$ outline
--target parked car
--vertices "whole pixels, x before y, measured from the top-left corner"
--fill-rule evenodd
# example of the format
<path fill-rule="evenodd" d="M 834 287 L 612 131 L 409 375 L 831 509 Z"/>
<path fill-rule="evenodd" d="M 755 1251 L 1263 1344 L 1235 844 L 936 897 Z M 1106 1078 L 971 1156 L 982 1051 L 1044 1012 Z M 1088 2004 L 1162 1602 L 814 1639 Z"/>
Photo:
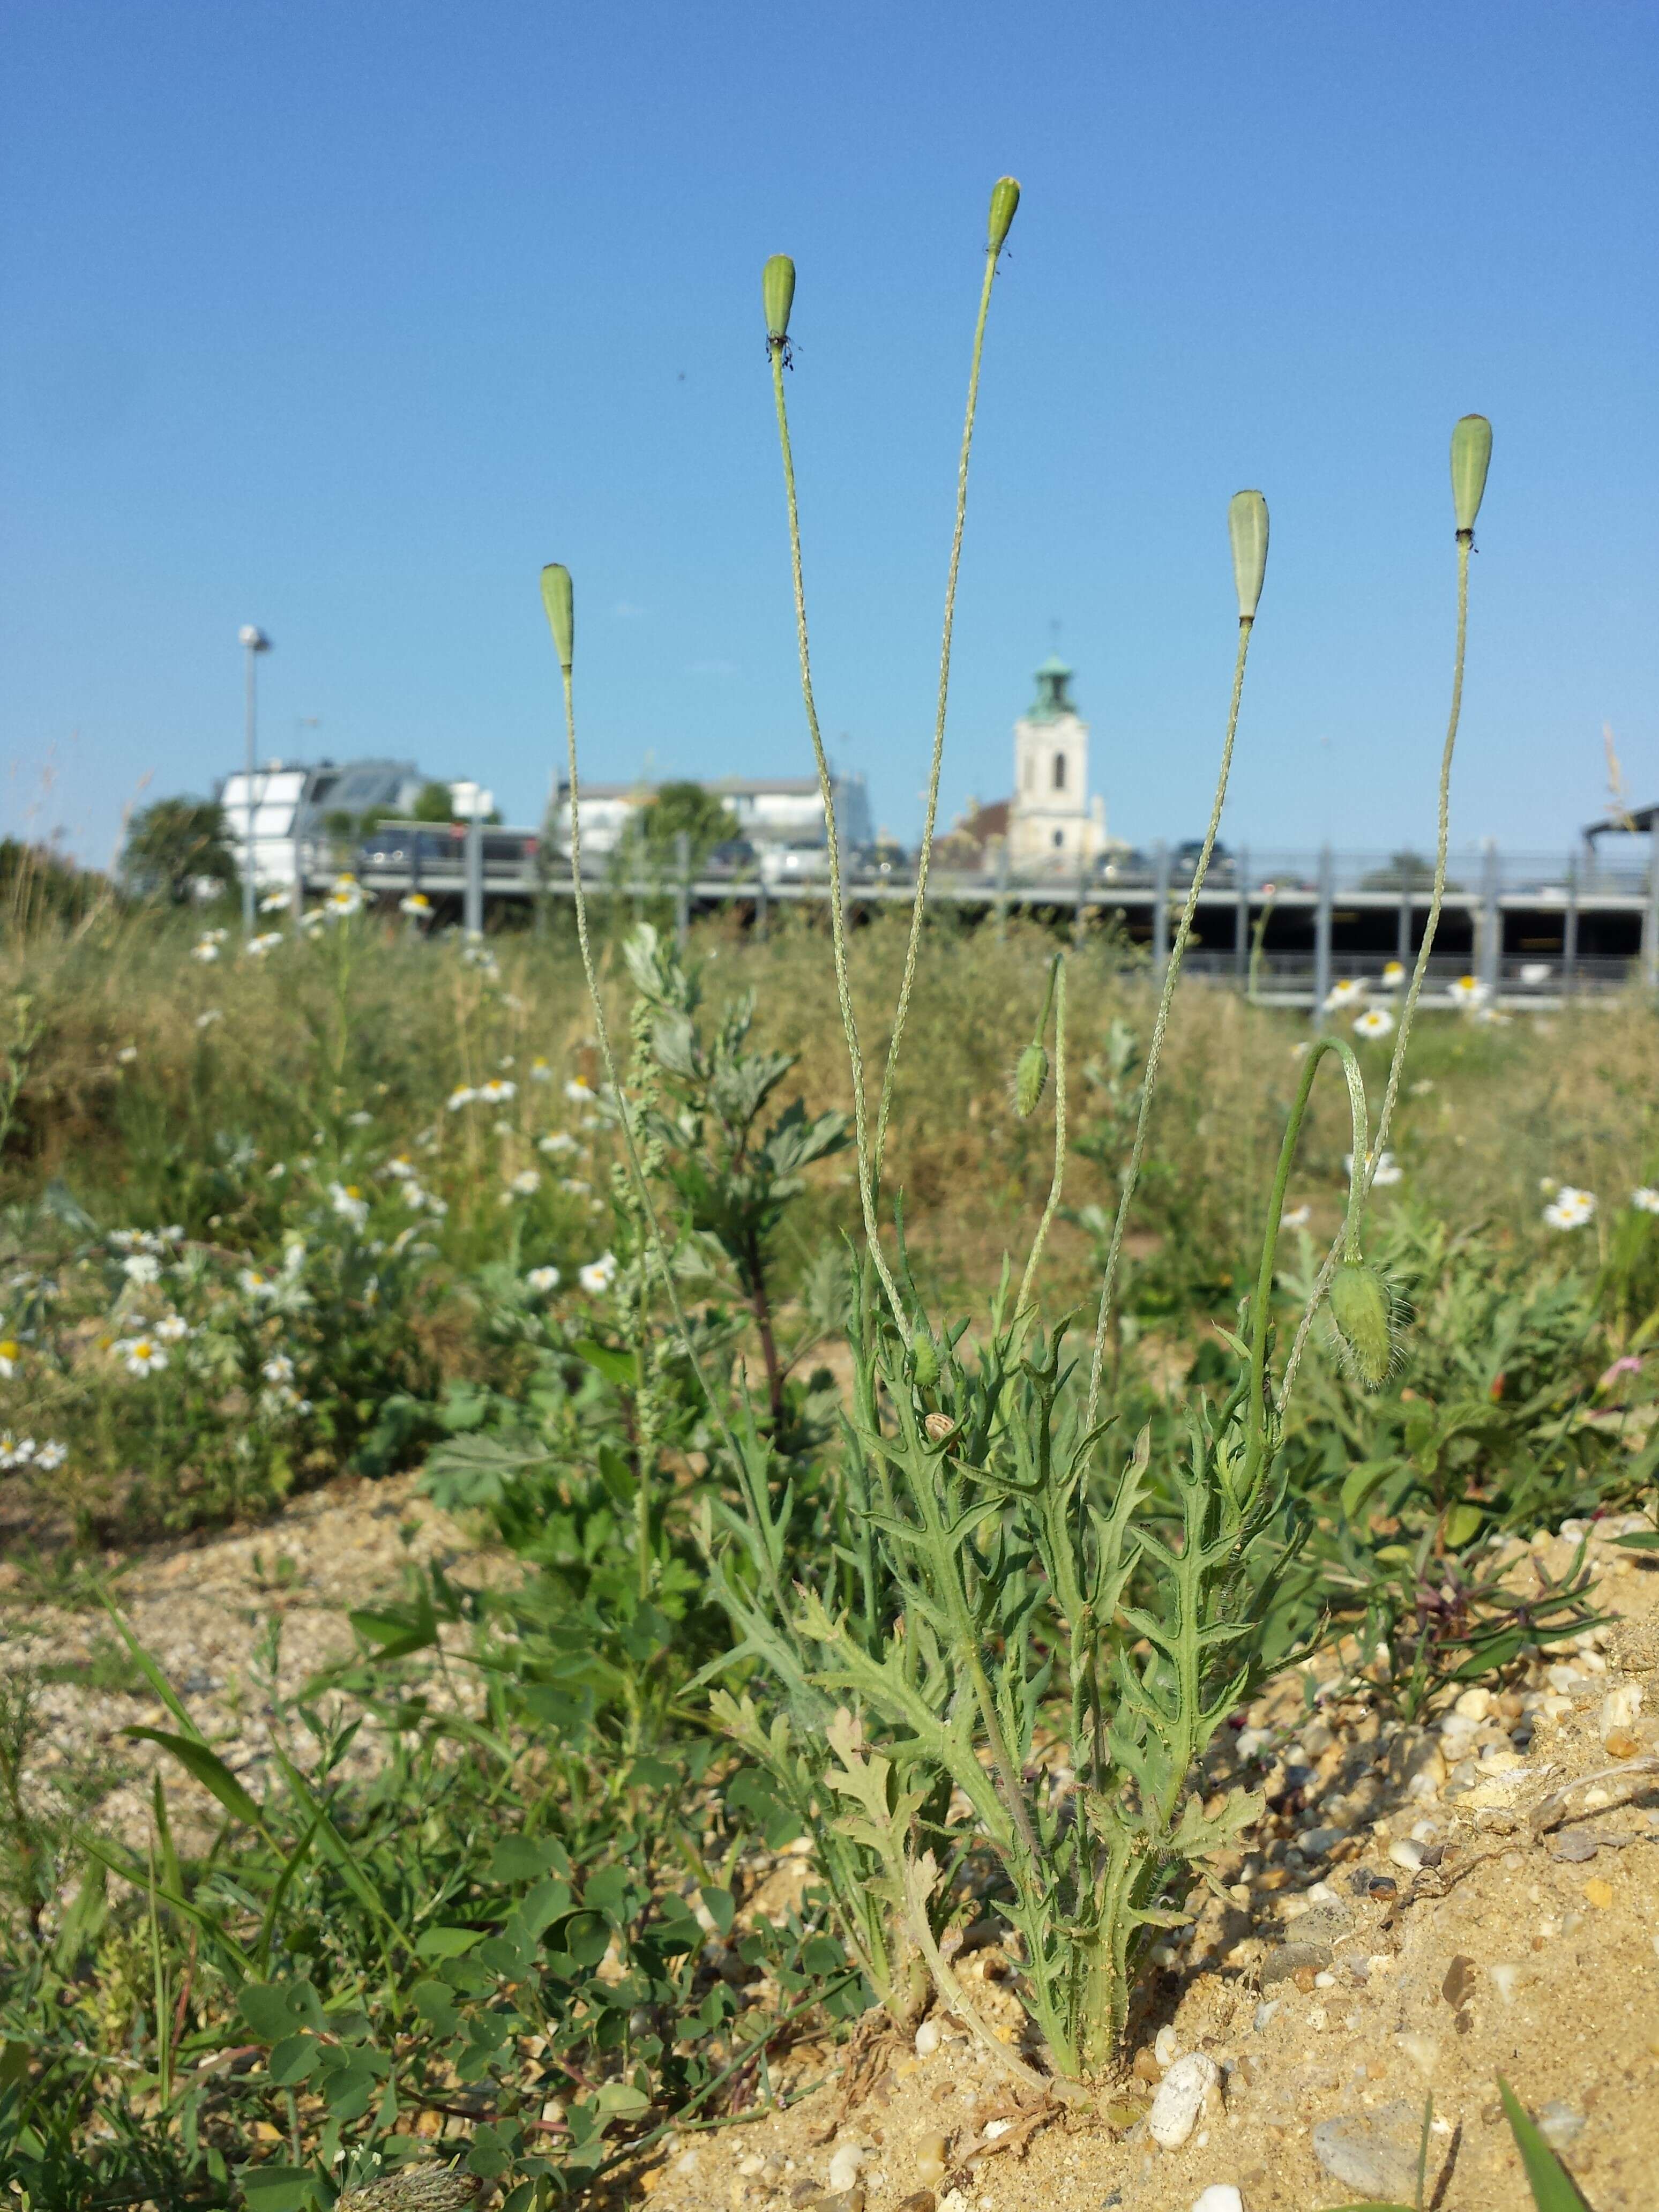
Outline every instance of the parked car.
<path fill-rule="evenodd" d="M 1203 839 L 1190 839 L 1176 846 L 1170 854 L 1170 873 L 1172 881 L 1188 883 L 1195 871 L 1203 850 Z M 1226 846 L 1218 839 L 1213 847 L 1206 877 L 1206 883 L 1232 883 L 1236 874 L 1236 865 Z"/>
<path fill-rule="evenodd" d="M 755 847 L 745 838 L 738 837 L 723 841 L 714 848 L 696 872 L 701 877 L 712 879 L 753 881 L 757 872 L 757 854 Z"/>
<path fill-rule="evenodd" d="M 760 854 L 760 871 L 762 880 L 770 885 L 825 882 L 828 878 L 828 852 L 824 844 L 807 842 L 775 845 L 763 848 Z"/>

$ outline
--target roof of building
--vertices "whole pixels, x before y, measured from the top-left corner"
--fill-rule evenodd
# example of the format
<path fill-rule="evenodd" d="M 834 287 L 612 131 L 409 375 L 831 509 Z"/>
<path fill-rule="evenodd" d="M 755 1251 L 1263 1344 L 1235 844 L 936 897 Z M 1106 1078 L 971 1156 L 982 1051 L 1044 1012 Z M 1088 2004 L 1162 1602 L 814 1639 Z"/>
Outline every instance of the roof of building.
<path fill-rule="evenodd" d="M 1653 834 L 1659 826 L 1659 803 L 1643 807 L 1620 810 L 1585 828 L 1583 833 L 1587 841 L 1593 842 L 1601 836 L 1631 832 Z"/>
<path fill-rule="evenodd" d="M 1030 723 L 1049 723 L 1076 714 L 1076 708 L 1069 695 L 1068 685 L 1075 671 L 1053 654 L 1036 672 L 1038 696 L 1024 719 Z"/>

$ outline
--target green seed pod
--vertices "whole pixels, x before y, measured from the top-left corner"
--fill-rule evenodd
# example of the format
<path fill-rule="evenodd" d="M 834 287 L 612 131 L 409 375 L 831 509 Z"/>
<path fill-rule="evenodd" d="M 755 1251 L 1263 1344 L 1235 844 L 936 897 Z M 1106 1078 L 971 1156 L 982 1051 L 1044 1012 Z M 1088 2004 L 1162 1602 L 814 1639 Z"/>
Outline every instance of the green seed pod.
<path fill-rule="evenodd" d="M 763 280 L 763 305 L 769 338 L 775 343 L 787 337 L 795 286 L 794 262 L 787 255 L 774 255 L 765 264 Z"/>
<path fill-rule="evenodd" d="M 1241 623 L 1254 621 L 1264 580 L 1268 544 L 1268 514 L 1264 496 L 1257 490 L 1243 490 L 1234 495 L 1229 507 L 1229 529 Z"/>
<path fill-rule="evenodd" d="M 1048 1056 L 1042 1042 L 1035 1042 L 1024 1049 L 1017 1063 L 1014 1081 L 1014 1099 L 1016 1112 L 1021 1119 L 1029 1118 L 1035 1111 L 1045 1090 L 1049 1067 Z"/>
<path fill-rule="evenodd" d="M 1488 419 L 1477 414 L 1461 418 L 1455 427 L 1451 444 L 1451 471 L 1456 529 L 1460 536 L 1472 532 L 1483 499 L 1492 445 L 1492 429 Z"/>
<path fill-rule="evenodd" d="M 991 199 L 988 230 L 988 248 L 993 256 L 1000 254 L 1012 225 L 1020 199 L 1020 185 L 1012 177 L 1002 177 L 994 185 Z"/>
<path fill-rule="evenodd" d="M 561 563 L 545 565 L 541 573 L 541 587 L 544 607 L 562 670 L 571 670 L 574 659 L 574 607 L 573 584 L 569 570 Z"/>
<path fill-rule="evenodd" d="M 913 1347 L 914 1379 L 917 1387 L 922 1389 L 931 1389 L 939 1381 L 940 1364 L 937 1348 L 930 1338 L 918 1334 Z"/>
<path fill-rule="evenodd" d="M 1387 1282 L 1376 1269 L 1364 1262 L 1344 1261 L 1332 1278 L 1329 1292 L 1330 1314 L 1343 1353 L 1359 1380 L 1369 1389 L 1379 1388 L 1390 1371 L 1395 1356 L 1395 1304 Z"/>

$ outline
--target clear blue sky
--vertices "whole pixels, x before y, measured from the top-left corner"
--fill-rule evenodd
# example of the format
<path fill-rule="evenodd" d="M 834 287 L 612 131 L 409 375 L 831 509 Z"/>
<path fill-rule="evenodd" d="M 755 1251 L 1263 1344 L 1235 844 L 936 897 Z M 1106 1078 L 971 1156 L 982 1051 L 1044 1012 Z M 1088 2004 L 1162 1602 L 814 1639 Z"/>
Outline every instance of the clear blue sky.
<path fill-rule="evenodd" d="M 868 775 L 878 817 L 908 836 L 920 821 L 957 443 L 989 185 L 1007 170 L 1025 189 L 992 315 L 961 600 L 946 803 L 1006 791 L 1013 721 L 1058 621 L 1115 830 L 1139 842 L 1200 825 L 1220 732 L 1234 632 L 1224 511 L 1241 484 L 1267 491 L 1273 540 L 1226 833 L 1237 841 L 1371 848 L 1425 837 L 1448 684 L 1453 562 L 1445 448 L 1462 411 L 1494 420 L 1454 835 L 1552 848 L 1602 802 L 1601 724 L 1613 723 L 1635 799 L 1659 797 L 1658 15 L 1615 0 L 1157 4 L 544 4 L 501 0 L 8 0 L 0 26 L 0 822 L 64 830 L 88 859 L 106 859 L 130 799 L 208 785 L 240 755 L 240 623 L 265 626 L 261 753 L 395 753 L 492 782 L 511 818 L 538 814 L 556 738 L 554 665 L 537 598 L 539 564 L 560 557 L 574 571 L 587 774 L 805 771 L 758 287 L 763 258 L 787 250 L 799 264 L 793 400 L 823 720 L 839 759 Z"/>

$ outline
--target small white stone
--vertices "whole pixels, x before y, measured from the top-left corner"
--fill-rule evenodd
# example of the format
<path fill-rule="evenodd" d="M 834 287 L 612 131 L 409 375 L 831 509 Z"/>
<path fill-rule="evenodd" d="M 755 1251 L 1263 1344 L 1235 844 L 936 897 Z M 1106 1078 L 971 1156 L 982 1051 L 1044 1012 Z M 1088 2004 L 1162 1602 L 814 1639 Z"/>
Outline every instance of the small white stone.
<path fill-rule="evenodd" d="M 1328 1989 L 1335 1987 L 1337 1984 L 1337 1977 L 1333 1973 L 1327 1970 L 1317 1972 L 1315 1977 L 1315 1986 L 1322 1989 Z"/>
<path fill-rule="evenodd" d="M 1167 2071 L 1181 2054 L 1179 2043 L 1174 2026 L 1167 2024 L 1158 2030 L 1154 2044 L 1154 2056 L 1160 2069 Z"/>
<path fill-rule="evenodd" d="M 988 2142 L 996 2141 L 1009 2131 L 1015 2124 L 1012 2119 L 993 2119 L 987 2123 L 983 2131 L 983 2140 Z"/>
<path fill-rule="evenodd" d="M 1500 1997 L 1506 2005 L 1513 2002 L 1520 1973 L 1519 1966 L 1510 1964 L 1500 1963 L 1489 1966 L 1488 1972 Z"/>
<path fill-rule="evenodd" d="M 1622 1683 L 1608 1692 L 1603 1698 L 1601 1711 L 1601 1732 L 1603 1736 L 1616 1729 L 1629 1729 L 1634 1725 L 1639 1714 L 1644 1695 L 1642 1686 L 1636 1683 Z"/>
<path fill-rule="evenodd" d="M 1246 1760 L 1255 1758 L 1266 1747 L 1270 1740 L 1269 1732 L 1264 1729 L 1246 1728 L 1237 1737 L 1235 1747 L 1237 1758 Z"/>
<path fill-rule="evenodd" d="M 1455 1702 L 1453 1711 L 1458 1716 L 1472 1723 L 1478 1723 L 1488 1717 L 1492 1708 L 1492 1694 L 1489 1689 L 1483 1687 L 1472 1687 L 1461 1693 Z"/>
<path fill-rule="evenodd" d="M 941 2033 L 938 2021 L 928 2020 L 923 2021 L 915 2031 L 914 2041 L 916 2053 L 919 2057 L 929 2057 L 938 2051 L 941 2039 Z"/>
<path fill-rule="evenodd" d="M 1414 1823 L 1409 1832 L 1411 1840 L 1420 1844 L 1429 1844 L 1434 1842 L 1439 1832 L 1438 1824 L 1431 1819 L 1424 1818 Z"/>
<path fill-rule="evenodd" d="M 738 2173 L 744 2178 L 753 2178 L 762 2173 L 765 2166 L 765 2159 L 759 2154 L 751 2153 L 740 2160 L 738 2166 Z"/>
<path fill-rule="evenodd" d="M 1422 1869 L 1423 1851 L 1421 1845 L 1408 1839 L 1399 1839 L 1389 1846 L 1389 1857 L 1391 1863 L 1413 1875 Z"/>
<path fill-rule="evenodd" d="M 1192 2212 L 1243 2212 L 1243 2198 L 1239 2189 L 1232 2185 L 1217 2184 L 1206 2188 L 1192 2207 Z"/>
<path fill-rule="evenodd" d="M 1192 2134 L 1206 2099 L 1212 2092 L 1219 2090 L 1219 2069 L 1207 2054 L 1194 2052 L 1178 2058 L 1158 2087 L 1148 2118 L 1149 2132 L 1161 2147 L 1170 2151 L 1182 2146 Z"/>
<path fill-rule="evenodd" d="M 830 2194 L 837 2194 L 851 2190 L 856 2183 L 865 2154 L 862 2147 L 856 2142 L 844 2142 L 837 2145 L 830 2158 L 828 2176 L 828 2190 Z"/>

